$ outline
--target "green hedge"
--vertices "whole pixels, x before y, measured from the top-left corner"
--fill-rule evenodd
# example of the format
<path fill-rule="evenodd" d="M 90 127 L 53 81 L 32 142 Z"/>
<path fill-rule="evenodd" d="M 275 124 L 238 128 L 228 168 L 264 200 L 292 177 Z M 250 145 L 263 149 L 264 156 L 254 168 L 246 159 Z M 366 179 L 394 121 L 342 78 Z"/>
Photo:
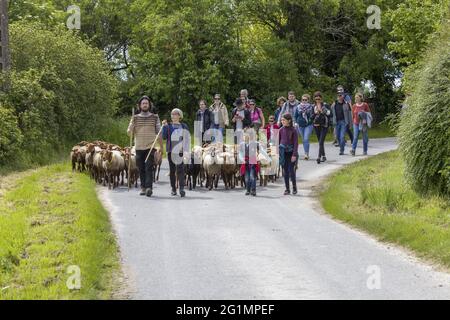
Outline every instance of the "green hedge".
<path fill-rule="evenodd" d="M 85 140 L 96 135 L 110 120 L 116 111 L 117 80 L 110 72 L 110 67 L 105 61 L 101 52 L 85 43 L 73 32 L 63 28 L 48 29 L 38 23 L 12 23 L 10 28 L 11 38 L 12 70 L 8 76 L 10 91 L 0 93 L 1 118 L 5 117 L 8 125 L 18 128 L 18 130 L 1 129 L 0 134 L 2 141 L 0 148 L 0 166 L 7 165 L 12 161 L 11 156 L 26 162 L 40 161 L 40 159 L 48 158 L 48 154 L 80 140 Z M 3 74 L 3 81 L 7 78 Z M 15 141 L 11 145 L 8 141 Z"/>
<path fill-rule="evenodd" d="M 422 193 L 437 193 L 449 196 L 450 192 L 450 114 L 449 110 L 450 92 L 450 48 L 449 35 L 450 23 L 447 23 L 432 40 L 432 47 L 428 50 L 421 63 L 410 70 L 406 75 L 406 90 L 410 95 L 406 101 L 406 107 L 403 112 L 399 128 L 400 145 L 406 164 L 406 173 L 408 180 L 416 190 Z"/>

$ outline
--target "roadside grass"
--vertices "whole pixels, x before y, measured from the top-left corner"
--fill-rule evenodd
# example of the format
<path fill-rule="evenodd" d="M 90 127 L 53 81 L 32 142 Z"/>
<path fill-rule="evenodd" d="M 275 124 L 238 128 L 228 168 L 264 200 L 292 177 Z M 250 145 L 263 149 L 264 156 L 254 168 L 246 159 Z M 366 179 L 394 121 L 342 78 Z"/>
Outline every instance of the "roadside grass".
<path fill-rule="evenodd" d="M 384 154 L 353 164 L 330 177 L 320 195 L 320 200 L 324 209 L 334 217 L 369 232 L 381 240 L 401 245 L 415 252 L 418 256 L 450 268 L 450 199 L 436 196 L 420 196 L 410 188 L 404 178 L 404 164 L 398 151 Z"/>
<path fill-rule="evenodd" d="M 51 299 L 110 299 L 116 286 L 115 279 L 119 274 L 120 267 L 115 237 L 111 229 L 108 215 L 96 197 L 95 185 L 86 174 L 72 174 L 69 164 L 65 162 L 21 174 L 17 181 L 7 181 L 11 176 L 1 177 L 3 181 L 0 185 L 0 299 Z M 68 290 L 66 283 L 72 274 L 67 273 L 69 266 L 79 266 L 81 273 L 81 290 Z"/>

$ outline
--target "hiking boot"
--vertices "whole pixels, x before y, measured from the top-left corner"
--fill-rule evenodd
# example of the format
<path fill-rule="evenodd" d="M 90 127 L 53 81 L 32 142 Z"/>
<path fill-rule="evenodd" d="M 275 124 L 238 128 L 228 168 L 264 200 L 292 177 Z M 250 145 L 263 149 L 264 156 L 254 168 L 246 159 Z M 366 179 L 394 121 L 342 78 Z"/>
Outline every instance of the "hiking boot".
<path fill-rule="evenodd" d="M 181 198 L 184 198 L 186 194 L 184 190 L 181 190 L 180 193 Z"/>
<path fill-rule="evenodd" d="M 286 191 L 285 189 L 284 195 L 287 196 L 285 195 L 290 195 L 291 193 L 289 189 L 287 189 Z"/>
<path fill-rule="evenodd" d="M 153 193 L 151 188 L 147 188 L 145 192 L 145 194 L 147 197 L 151 197 Z"/>
<path fill-rule="evenodd" d="M 354 156 L 355 156 L 355 150 L 351 150 L 351 155 Z"/>
<path fill-rule="evenodd" d="M 142 188 L 140 194 L 140 196 L 145 196 L 146 194 L 146 189 L 144 188 Z"/>

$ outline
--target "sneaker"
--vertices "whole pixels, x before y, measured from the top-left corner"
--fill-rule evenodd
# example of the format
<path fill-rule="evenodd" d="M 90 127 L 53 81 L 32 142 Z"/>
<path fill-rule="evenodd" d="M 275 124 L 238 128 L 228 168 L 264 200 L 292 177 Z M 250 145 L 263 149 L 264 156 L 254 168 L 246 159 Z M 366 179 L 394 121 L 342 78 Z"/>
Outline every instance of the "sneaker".
<path fill-rule="evenodd" d="M 355 150 L 351 150 L 351 155 L 354 156 L 355 156 Z"/>
<path fill-rule="evenodd" d="M 285 190 L 284 195 L 287 196 L 285 195 L 290 195 L 291 194 L 290 190 Z"/>
<path fill-rule="evenodd" d="M 180 191 L 180 195 L 183 199 L 184 198 L 186 194 L 184 190 L 182 190 Z"/>
<path fill-rule="evenodd" d="M 256 197 L 256 191 L 254 191 L 250 194 L 254 197 Z"/>
<path fill-rule="evenodd" d="M 145 196 L 146 194 L 146 189 L 144 188 L 142 188 L 140 194 L 140 196 Z"/>
<path fill-rule="evenodd" d="M 172 190 L 171 195 L 173 196 L 177 196 L 177 191 L 176 190 Z"/>
<path fill-rule="evenodd" d="M 326 160 L 328 159 L 324 156 L 323 156 L 321 161 L 324 162 L 328 161 Z"/>
<path fill-rule="evenodd" d="M 304 158 L 304 160 L 308 161 L 310 159 L 309 156 L 310 155 L 305 155 Z"/>
<path fill-rule="evenodd" d="M 293 191 L 293 195 L 297 195 L 298 193 L 297 188 L 294 188 Z"/>
<path fill-rule="evenodd" d="M 363 155 L 366 156 L 369 154 L 366 152 L 364 152 Z"/>
<path fill-rule="evenodd" d="M 251 195 L 250 194 L 250 192 L 248 191 L 244 194 L 247 196 Z"/>
<path fill-rule="evenodd" d="M 342 156 L 344 155 L 344 152 L 340 152 L 339 155 Z"/>
<path fill-rule="evenodd" d="M 153 193 L 152 190 L 153 189 L 147 188 L 145 194 L 147 197 L 151 197 Z"/>
<path fill-rule="evenodd" d="M 317 158 L 317 163 L 320 164 L 321 163 L 321 159 L 319 158 Z"/>

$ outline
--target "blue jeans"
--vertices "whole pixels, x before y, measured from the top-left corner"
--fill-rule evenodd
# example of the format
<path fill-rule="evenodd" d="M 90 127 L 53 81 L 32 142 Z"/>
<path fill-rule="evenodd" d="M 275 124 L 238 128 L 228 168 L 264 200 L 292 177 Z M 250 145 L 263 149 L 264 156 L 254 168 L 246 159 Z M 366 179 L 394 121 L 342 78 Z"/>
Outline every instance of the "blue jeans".
<path fill-rule="evenodd" d="M 359 125 L 354 124 L 353 126 L 354 130 L 354 136 L 353 147 L 352 145 L 353 150 L 356 150 L 358 143 L 360 131 L 362 133 L 363 139 L 363 147 L 364 153 L 367 153 L 368 149 L 368 141 L 369 143 L 368 131 L 363 132 L 363 131 L 359 129 Z"/>
<path fill-rule="evenodd" d="M 313 131 L 313 125 L 309 125 L 311 126 L 303 127 L 298 127 L 299 134 L 301 135 L 303 143 L 305 154 L 309 155 L 310 145 L 310 137 Z"/>
<path fill-rule="evenodd" d="M 245 177 L 246 187 L 248 192 L 255 191 L 256 191 L 256 165 L 255 165 L 250 164 L 246 165 Z"/>
<path fill-rule="evenodd" d="M 290 179 L 291 181 L 293 186 L 293 190 L 297 190 L 296 178 L 296 174 L 295 167 L 296 163 L 291 161 L 292 160 L 293 152 L 286 152 L 285 155 L 285 159 L 283 168 L 283 172 L 286 190 L 290 190 Z"/>
<path fill-rule="evenodd" d="M 336 133 L 337 139 L 339 143 L 340 147 L 340 152 L 343 153 L 345 149 L 345 135 L 347 128 L 347 126 L 345 120 L 341 120 L 337 122 L 336 127 Z"/>

